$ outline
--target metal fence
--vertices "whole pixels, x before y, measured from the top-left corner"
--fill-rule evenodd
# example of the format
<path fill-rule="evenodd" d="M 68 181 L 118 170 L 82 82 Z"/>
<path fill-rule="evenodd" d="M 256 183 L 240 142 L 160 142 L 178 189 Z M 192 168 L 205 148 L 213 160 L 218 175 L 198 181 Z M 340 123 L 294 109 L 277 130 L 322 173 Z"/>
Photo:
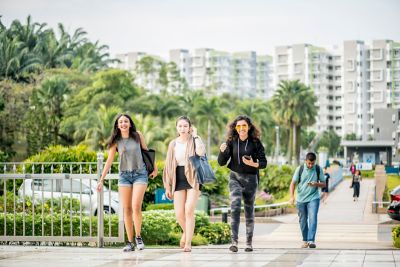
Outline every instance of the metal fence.
<path fill-rule="evenodd" d="M 105 242 L 124 242 L 124 234 L 123 214 L 117 192 L 111 190 L 112 186 L 117 184 L 118 175 L 110 172 L 107 176 L 108 186 L 101 192 L 97 192 L 96 187 L 103 168 L 103 153 L 97 153 L 97 162 L 34 162 L 30 163 L 20 162 L 0 163 L 0 183 L 3 193 L 3 200 L 0 204 L 0 216 L 4 217 L 0 221 L 3 225 L 0 229 L 0 241 L 57 242 L 96 242 L 98 247 L 102 247 Z M 113 222 L 117 220 L 117 229 L 112 228 Z"/>

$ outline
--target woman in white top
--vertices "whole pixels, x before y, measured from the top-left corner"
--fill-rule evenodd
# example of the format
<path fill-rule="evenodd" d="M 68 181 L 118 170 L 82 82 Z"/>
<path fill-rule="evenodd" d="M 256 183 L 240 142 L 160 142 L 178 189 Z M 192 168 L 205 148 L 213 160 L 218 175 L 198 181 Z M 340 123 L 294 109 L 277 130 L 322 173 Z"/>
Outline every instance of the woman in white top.
<path fill-rule="evenodd" d="M 191 252 L 191 243 L 194 231 L 195 223 L 195 217 L 194 212 L 200 193 L 200 186 L 197 182 L 195 176 L 195 170 L 188 158 L 196 153 L 201 156 L 205 154 L 205 145 L 197 134 L 197 129 L 193 127 L 188 117 L 182 116 L 176 120 L 176 128 L 178 133 L 178 137 L 171 141 L 169 145 L 163 173 L 163 181 L 166 192 L 167 199 L 174 199 L 174 208 L 177 220 L 183 231 L 182 237 L 180 241 L 180 247 L 184 249 L 184 252 Z"/>

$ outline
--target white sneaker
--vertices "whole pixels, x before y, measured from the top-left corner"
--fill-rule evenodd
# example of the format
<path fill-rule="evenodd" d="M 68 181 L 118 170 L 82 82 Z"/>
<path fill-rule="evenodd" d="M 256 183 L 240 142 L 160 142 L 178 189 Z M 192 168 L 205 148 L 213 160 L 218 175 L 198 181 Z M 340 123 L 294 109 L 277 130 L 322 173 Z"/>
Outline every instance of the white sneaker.
<path fill-rule="evenodd" d="M 128 241 L 126 245 L 123 249 L 123 252 L 127 252 L 134 251 L 135 249 L 135 248 L 133 243 Z"/>
<path fill-rule="evenodd" d="M 143 250 L 145 247 L 145 246 L 141 237 L 142 236 L 137 236 L 139 237 L 135 237 L 136 245 L 139 250 Z"/>

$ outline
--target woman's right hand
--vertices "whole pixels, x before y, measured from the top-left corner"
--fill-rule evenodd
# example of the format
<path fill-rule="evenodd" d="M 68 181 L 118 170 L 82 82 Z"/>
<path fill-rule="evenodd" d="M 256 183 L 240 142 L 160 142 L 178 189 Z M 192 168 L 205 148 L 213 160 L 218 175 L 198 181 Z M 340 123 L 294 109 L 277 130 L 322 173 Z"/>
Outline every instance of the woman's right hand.
<path fill-rule="evenodd" d="M 99 183 L 98 181 L 97 187 L 97 191 L 100 192 L 101 192 L 103 187 L 103 183 L 101 180 Z"/>
<path fill-rule="evenodd" d="M 166 189 L 165 194 L 168 199 L 171 200 L 173 199 L 173 197 L 172 193 L 170 189 Z"/>
<path fill-rule="evenodd" d="M 220 151 L 223 152 L 226 150 L 227 146 L 226 142 L 225 142 L 221 144 L 220 147 Z"/>

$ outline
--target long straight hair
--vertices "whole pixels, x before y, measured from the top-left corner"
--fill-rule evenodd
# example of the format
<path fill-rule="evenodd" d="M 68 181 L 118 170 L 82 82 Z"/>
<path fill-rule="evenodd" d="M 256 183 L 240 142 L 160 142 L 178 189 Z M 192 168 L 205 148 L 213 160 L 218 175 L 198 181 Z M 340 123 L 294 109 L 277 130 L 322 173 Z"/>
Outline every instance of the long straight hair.
<path fill-rule="evenodd" d="M 111 136 L 109 138 L 107 143 L 107 147 L 109 148 L 111 147 L 122 138 L 120 129 L 118 127 L 118 121 L 122 116 L 127 117 L 130 123 L 129 133 L 129 137 L 133 139 L 137 142 L 140 142 L 140 138 L 138 133 L 137 132 L 136 127 L 131 117 L 127 114 L 118 114 L 116 118 L 114 124 Z"/>

